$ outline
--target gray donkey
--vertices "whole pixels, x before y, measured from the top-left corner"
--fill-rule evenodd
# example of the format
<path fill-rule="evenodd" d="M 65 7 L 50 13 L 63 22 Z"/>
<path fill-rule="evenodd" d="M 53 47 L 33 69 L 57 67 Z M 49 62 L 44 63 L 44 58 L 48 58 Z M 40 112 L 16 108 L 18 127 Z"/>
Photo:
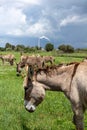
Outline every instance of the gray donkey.
<path fill-rule="evenodd" d="M 76 128 L 76 130 L 84 130 L 83 120 L 84 116 L 84 113 L 87 107 L 87 62 L 82 62 L 80 63 L 75 63 L 67 65 L 49 67 L 41 69 L 36 70 L 28 65 L 26 65 L 26 76 L 25 76 L 23 85 L 25 90 L 24 102 L 26 110 L 30 112 L 34 112 L 36 108 L 43 100 L 45 96 L 45 92 L 46 90 L 55 91 L 59 91 L 63 92 L 70 101 L 74 115 L 73 118 L 73 123 L 75 124 Z"/>

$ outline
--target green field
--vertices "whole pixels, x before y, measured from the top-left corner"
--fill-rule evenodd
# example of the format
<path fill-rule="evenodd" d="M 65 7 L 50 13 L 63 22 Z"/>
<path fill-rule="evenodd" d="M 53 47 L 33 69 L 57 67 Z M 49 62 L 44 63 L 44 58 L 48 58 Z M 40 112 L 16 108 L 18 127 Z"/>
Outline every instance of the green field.
<path fill-rule="evenodd" d="M 24 105 L 24 96 L 23 81 L 22 77 L 17 77 L 16 74 L 16 66 L 17 65 L 11 66 L 8 64 L 2 65 L 1 60 L 0 63 L 0 130 L 74 130 L 75 128 L 72 122 L 72 117 L 73 115 L 70 104 L 68 100 L 63 94 L 64 93 L 56 92 L 48 92 L 47 90 L 45 100 L 39 105 L 34 113 L 29 113 L 25 110 Z M 71 56 L 66 55 L 62 56 L 58 56 L 54 53 L 53 53 L 55 56 L 55 63 L 64 63 L 83 60 L 84 55 L 86 58 L 86 54 L 71 54 Z M 87 130 L 87 113 L 85 113 L 85 130 Z M 18 61 L 19 61 L 20 55 L 19 53 L 15 52 L 14 55 L 16 56 L 17 60 Z M 46 55 L 53 55 L 50 53 L 46 53 Z M 40 53 L 43 55 L 45 55 L 45 53 Z M 2 52 L 5 53 L 9 53 L 7 52 Z"/>

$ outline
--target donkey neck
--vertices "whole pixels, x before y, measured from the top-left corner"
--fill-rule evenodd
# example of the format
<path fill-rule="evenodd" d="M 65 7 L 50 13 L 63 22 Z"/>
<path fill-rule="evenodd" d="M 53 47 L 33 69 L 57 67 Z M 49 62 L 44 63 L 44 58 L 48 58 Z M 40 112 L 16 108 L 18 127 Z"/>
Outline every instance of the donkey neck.
<path fill-rule="evenodd" d="M 75 66 L 75 64 L 73 64 L 71 65 L 59 67 L 57 69 L 53 69 L 52 72 L 52 74 L 48 75 L 50 74 L 47 75 L 46 73 L 42 72 L 41 73 L 37 75 L 37 81 L 43 84 L 44 86 L 45 84 L 45 89 L 47 90 L 58 91 L 69 92 L 70 90 L 71 83 L 73 79 L 75 71 L 74 69 L 76 69 Z"/>

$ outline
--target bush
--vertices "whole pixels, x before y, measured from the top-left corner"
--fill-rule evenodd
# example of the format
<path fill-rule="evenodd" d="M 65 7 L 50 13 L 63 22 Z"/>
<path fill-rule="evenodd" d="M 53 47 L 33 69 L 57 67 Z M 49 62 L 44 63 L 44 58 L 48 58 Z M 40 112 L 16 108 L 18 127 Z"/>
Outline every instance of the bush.
<path fill-rule="evenodd" d="M 50 43 L 47 43 L 45 47 L 45 50 L 48 51 L 52 51 L 54 49 L 54 45 Z"/>
<path fill-rule="evenodd" d="M 59 46 L 58 49 L 63 51 L 64 52 L 65 52 L 68 53 L 66 52 L 70 53 L 74 52 L 74 48 L 70 45 L 65 45 L 63 44 Z"/>

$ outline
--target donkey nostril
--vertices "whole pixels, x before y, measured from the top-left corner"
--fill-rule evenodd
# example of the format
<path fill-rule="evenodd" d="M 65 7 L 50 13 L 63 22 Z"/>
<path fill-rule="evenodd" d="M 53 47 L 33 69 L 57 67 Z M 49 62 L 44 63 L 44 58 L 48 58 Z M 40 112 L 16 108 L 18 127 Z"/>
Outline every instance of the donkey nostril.
<path fill-rule="evenodd" d="M 35 106 L 30 106 L 30 108 L 27 104 L 26 107 L 25 107 L 27 111 L 32 112 L 34 112 L 35 108 Z"/>
<path fill-rule="evenodd" d="M 33 111 L 33 107 L 31 106 L 30 110 Z"/>
<path fill-rule="evenodd" d="M 34 110 L 32 106 L 29 111 L 30 112 L 34 112 Z"/>
<path fill-rule="evenodd" d="M 32 113 L 35 109 L 35 106 L 32 105 L 30 109 L 31 112 L 32 110 Z"/>

